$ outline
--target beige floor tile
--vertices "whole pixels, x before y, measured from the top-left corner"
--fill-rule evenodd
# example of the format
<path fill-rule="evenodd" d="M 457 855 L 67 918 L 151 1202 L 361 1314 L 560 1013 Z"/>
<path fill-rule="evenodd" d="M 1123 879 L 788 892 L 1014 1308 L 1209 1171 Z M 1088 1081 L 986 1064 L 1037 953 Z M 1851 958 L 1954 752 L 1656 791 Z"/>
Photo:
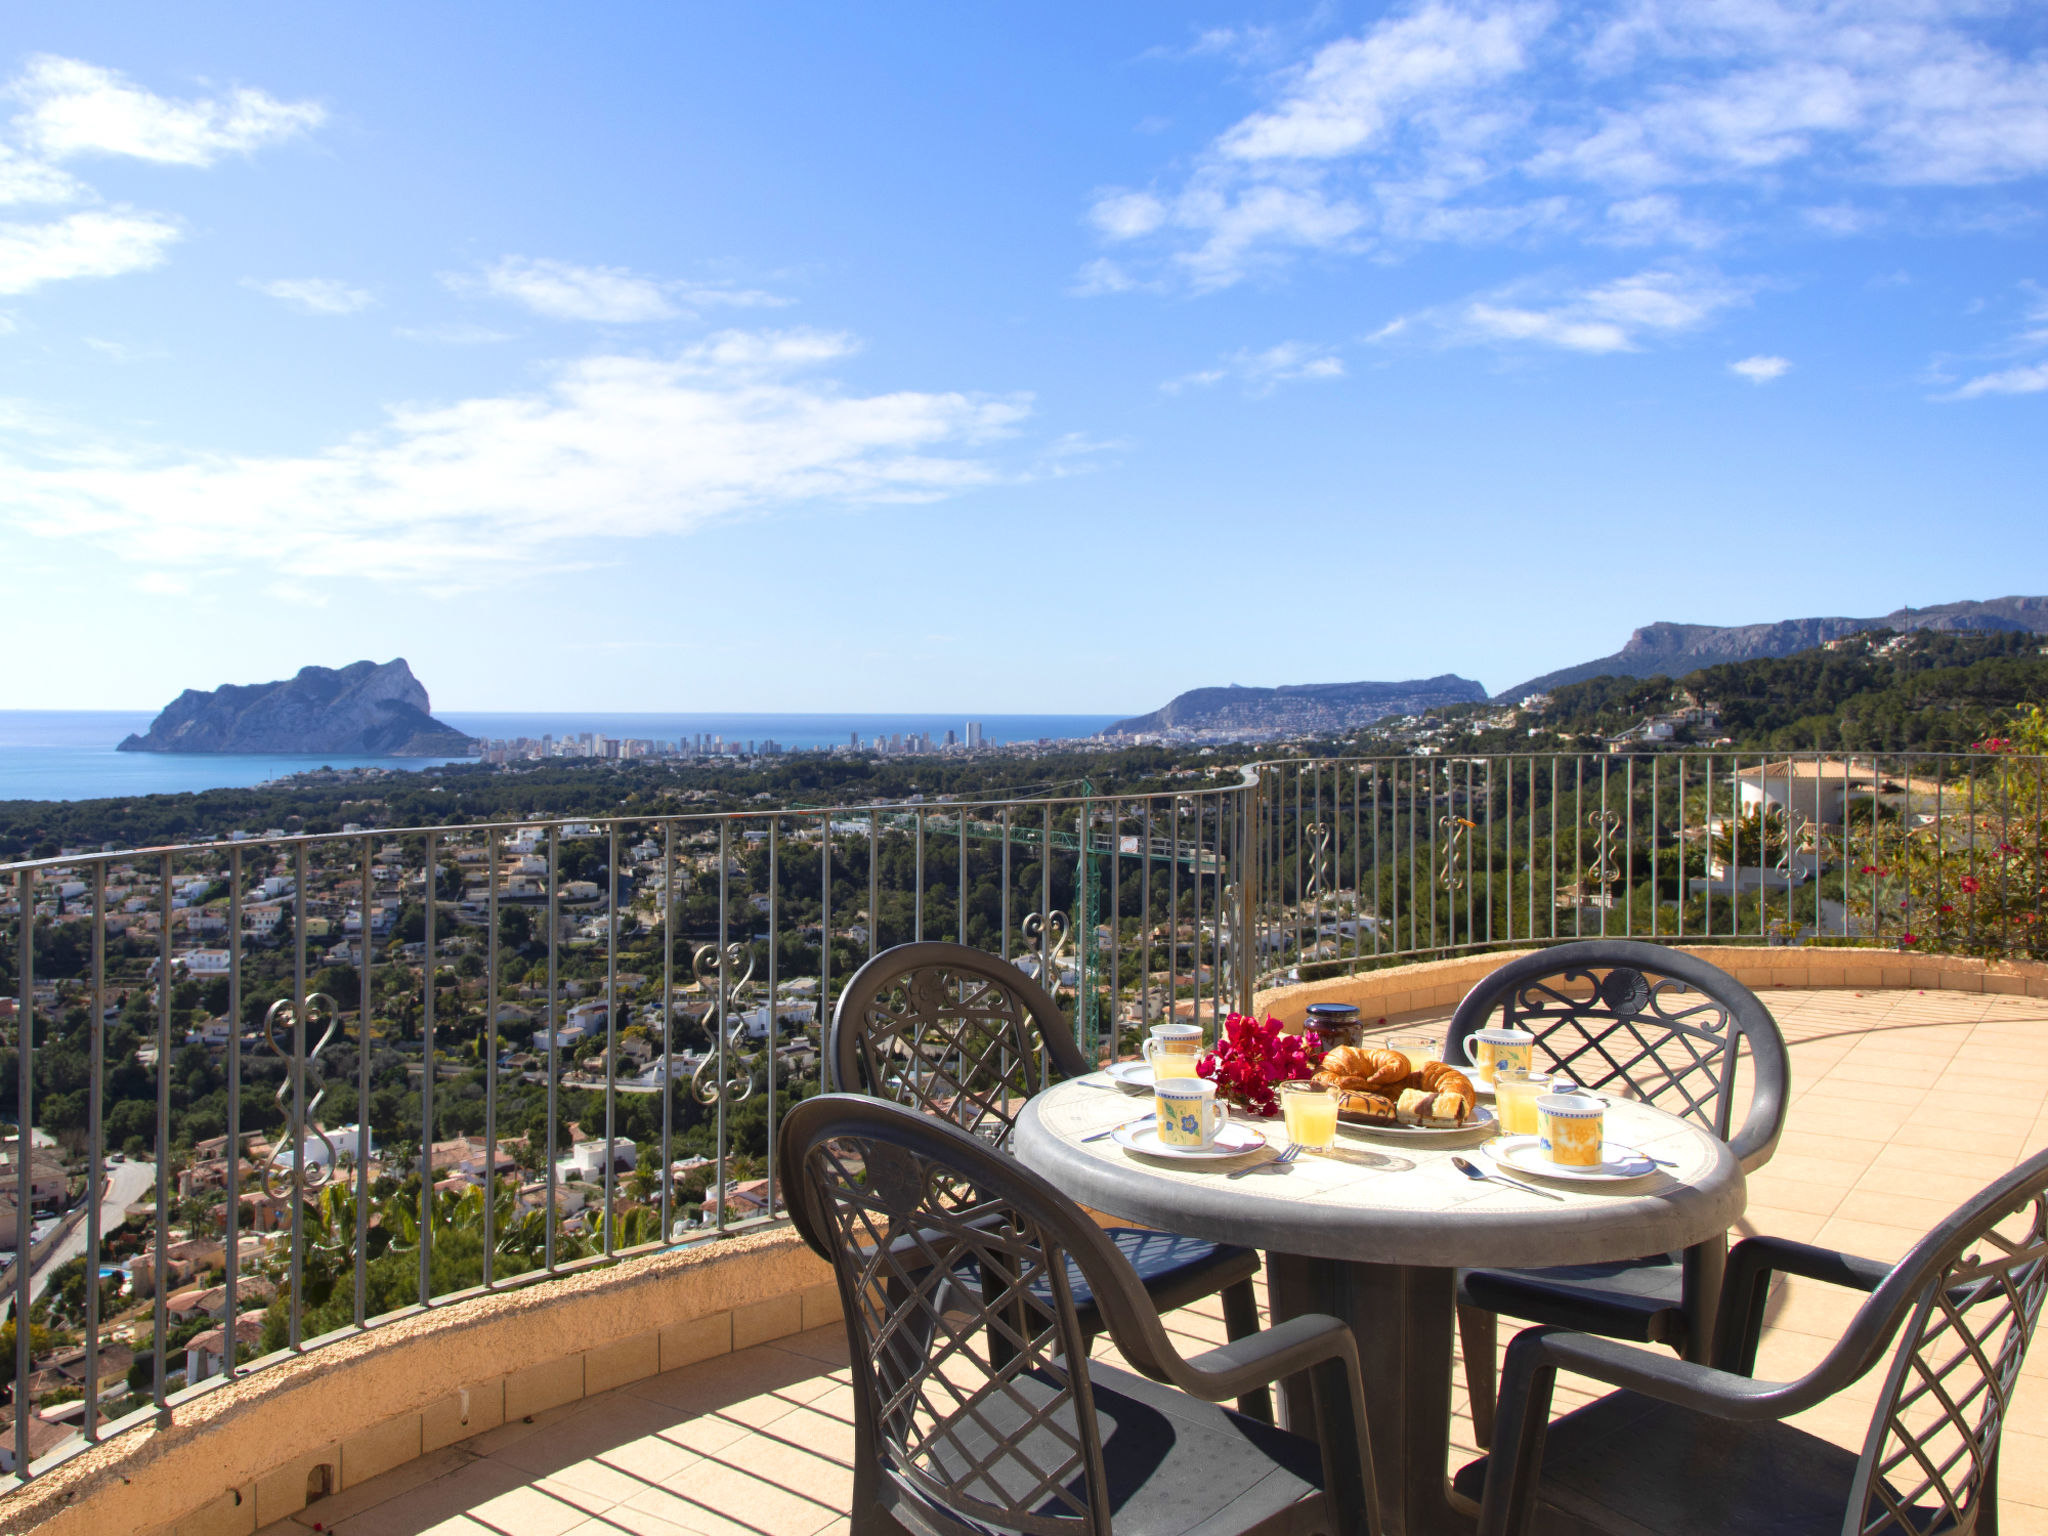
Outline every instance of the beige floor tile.
<path fill-rule="evenodd" d="M 626 1474 L 646 1484 L 664 1484 L 673 1478 L 683 1475 L 689 1466 L 701 1459 L 701 1453 L 680 1444 L 675 1440 L 658 1433 L 625 1441 L 603 1452 L 597 1459 L 605 1466 Z"/>
<path fill-rule="evenodd" d="M 1746 1209 L 1735 1230 L 1735 1236 L 1773 1236 L 1801 1242 L 1814 1242 L 1821 1229 L 1830 1218 L 1821 1214 L 1785 1210 L 1752 1202 Z"/>
<path fill-rule="evenodd" d="M 522 1485 L 483 1502 L 470 1511 L 473 1518 L 504 1536 L 561 1536 L 587 1519 L 590 1512 L 558 1496 L 531 1485 Z"/>
<path fill-rule="evenodd" d="M 610 1393 L 582 1400 L 583 1411 L 548 1427 L 544 1433 L 520 1438 L 492 1454 L 494 1460 L 537 1473 L 549 1473 L 585 1459 L 606 1454 L 615 1447 L 644 1436 L 653 1436 L 680 1423 L 688 1416 L 673 1407 L 624 1394 Z"/>
<path fill-rule="evenodd" d="M 689 1472 L 685 1481 L 688 1487 L 704 1487 L 716 1480 L 715 1468 L 732 1469 L 786 1491 L 797 1492 L 840 1513 L 850 1508 L 853 1484 L 852 1452 L 849 1445 L 844 1459 L 836 1459 L 795 1444 L 764 1431 L 740 1440 Z"/>
<path fill-rule="evenodd" d="M 1924 1229 L 1899 1226 L 1836 1217 L 1827 1221 L 1814 1241 L 1820 1246 L 1836 1249 L 1879 1262 L 1896 1263 L 1925 1233 Z"/>
<path fill-rule="evenodd" d="M 616 1506 L 601 1516 L 590 1519 L 572 1529 L 566 1536 L 673 1536 L 700 1536 L 693 1528 L 675 1523 L 645 1511 L 625 1506 Z"/>
<path fill-rule="evenodd" d="M 709 1536 L 811 1536 L 844 1512 L 726 1467 L 692 1477 L 684 1490 L 651 1489 L 618 1508 L 644 1511 Z"/>
<path fill-rule="evenodd" d="M 701 1457 L 716 1454 L 754 1431 L 756 1427 L 716 1413 L 692 1417 L 661 1433 L 660 1438 L 675 1446 Z"/>
<path fill-rule="evenodd" d="M 1748 1179 L 1749 1200 L 1753 1203 L 1779 1210 L 1800 1212 L 1825 1216 L 1834 1214 L 1850 1192 L 1836 1181 L 1824 1182 L 1801 1178 L 1792 1172 L 1768 1166 Z"/>
<path fill-rule="evenodd" d="M 819 1376 L 819 1361 L 769 1346 L 759 1346 L 637 1381 L 618 1390 L 689 1412 L 701 1413 L 745 1399 L 799 1387 Z"/>

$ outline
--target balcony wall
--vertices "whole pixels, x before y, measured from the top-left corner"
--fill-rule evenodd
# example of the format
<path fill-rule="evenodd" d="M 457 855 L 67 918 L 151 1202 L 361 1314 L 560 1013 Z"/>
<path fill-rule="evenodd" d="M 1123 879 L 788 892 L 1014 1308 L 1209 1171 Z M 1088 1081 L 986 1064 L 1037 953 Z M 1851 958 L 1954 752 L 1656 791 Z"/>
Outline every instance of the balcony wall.
<path fill-rule="evenodd" d="M 645 1256 L 564 1278 L 453 1302 L 332 1343 L 234 1381 L 174 1397 L 170 1427 L 127 1434 L 71 1458 L 0 1501 L 0 1536 L 105 1536 L 114 1532 L 175 1536 L 242 1536 L 298 1512 L 322 1492 L 338 1492 L 444 1446 L 586 1395 L 824 1324 L 840 1315 L 830 1271 L 785 1227 Z"/>
<path fill-rule="evenodd" d="M 1673 946 L 1724 969 L 1757 992 L 1774 988 L 1943 990 L 2048 997 L 2048 965 L 2027 961 L 1997 961 L 1950 955 L 1910 955 L 1888 950 L 1726 945 Z M 1354 1003 L 1368 1021 L 1452 1008 L 1483 978 L 1508 961 L 1533 951 L 1520 948 L 1401 966 L 1262 991 L 1255 995 L 1255 1010 L 1299 1027 L 1310 1003 Z"/>

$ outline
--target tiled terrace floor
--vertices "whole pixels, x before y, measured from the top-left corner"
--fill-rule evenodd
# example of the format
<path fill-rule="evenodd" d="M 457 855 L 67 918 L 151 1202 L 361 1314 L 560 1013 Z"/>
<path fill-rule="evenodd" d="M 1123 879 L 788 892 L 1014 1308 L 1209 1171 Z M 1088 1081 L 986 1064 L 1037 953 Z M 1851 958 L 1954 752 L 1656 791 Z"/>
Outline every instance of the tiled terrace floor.
<path fill-rule="evenodd" d="M 730 1355 L 504 1426 L 313 1505 L 261 1536 L 303 1536 L 311 1528 L 353 1536 L 817 1536 L 846 1529 L 854 1438 L 844 1339 L 836 1325 Z M 1792 1044 L 1795 1093 L 1785 1138 L 1773 1162 L 1750 1181 L 1750 1206 L 1739 1232 L 1779 1234 L 1887 1259 L 1899 1257 L 1931 1224 L 1991 1178 L 2048 1143 L 2048 1056 L 2039 1051 L 2048 1005 L 2024 999 L 1945 992 L 1849 993 L 1778 990 L 1767 998 Z M 2014 1536 L 2048 1536 L 2048 1347 L 2033 1351 L 2006 1435 L 2001 1471 L 2003 1528 Z M 1857 1298 L 1797 1280 L 1775 1295 L 1759 1373 L 1788 1376 L 1811 1365 L 1838 1334 Z M 1798 1423 L 1852 1448 L 1860 1447 L 1877 1381 L 1869 1377 L 1849 1396 L 1802 1416 Z M 1185 1349 L 1223 1340 L 1214 1306 L 1173 1315 Z M 1460 1390 L 1452 1468 L 1473 1455 Z M 1568 1380 L 1560 1384 L 1559 1409 L 1584 1400 Z M 1964 1091 L 1972 1097 L 1967 1116 L 1954 1109 Z"/>

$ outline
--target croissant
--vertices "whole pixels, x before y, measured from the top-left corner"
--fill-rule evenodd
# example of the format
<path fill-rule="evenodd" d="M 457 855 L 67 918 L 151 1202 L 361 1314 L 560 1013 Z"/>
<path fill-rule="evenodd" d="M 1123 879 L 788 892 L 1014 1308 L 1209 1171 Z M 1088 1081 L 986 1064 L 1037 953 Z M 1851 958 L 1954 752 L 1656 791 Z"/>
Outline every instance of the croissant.
<path fill-rule="evenodd" d="M 1410 1074 L 1407 1058 L 1400 1052 L 1385 1048 L 1341 1046 L 1328 1051 L 1322 1059 L 1319 1077 L 1327 1075 L 1333 1082 L 1362 1091 L 1378 1092 L 1390 1088 Z"/>

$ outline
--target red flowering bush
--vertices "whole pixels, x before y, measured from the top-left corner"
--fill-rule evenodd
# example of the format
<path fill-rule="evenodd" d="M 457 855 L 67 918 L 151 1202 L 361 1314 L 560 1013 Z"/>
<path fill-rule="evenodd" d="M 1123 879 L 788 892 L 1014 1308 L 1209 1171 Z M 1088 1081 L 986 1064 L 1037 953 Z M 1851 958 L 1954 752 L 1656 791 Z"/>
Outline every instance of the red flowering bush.
<path fill-rule="evenodd" d="M 1273 1085 L 1282 1082 L 1310 1077 L 1321 1057 L 1304 1036 L 1289 1035 L 1278 1020 L 1233 1013 L 1227 1017 L 1215 1049 L 1201 1058 L 1197 1068 L 1199 1075 L 1215 1082 L 1220 1097 L 1257 1115 L 1272 1115 L 1279 1109 Z"/>

